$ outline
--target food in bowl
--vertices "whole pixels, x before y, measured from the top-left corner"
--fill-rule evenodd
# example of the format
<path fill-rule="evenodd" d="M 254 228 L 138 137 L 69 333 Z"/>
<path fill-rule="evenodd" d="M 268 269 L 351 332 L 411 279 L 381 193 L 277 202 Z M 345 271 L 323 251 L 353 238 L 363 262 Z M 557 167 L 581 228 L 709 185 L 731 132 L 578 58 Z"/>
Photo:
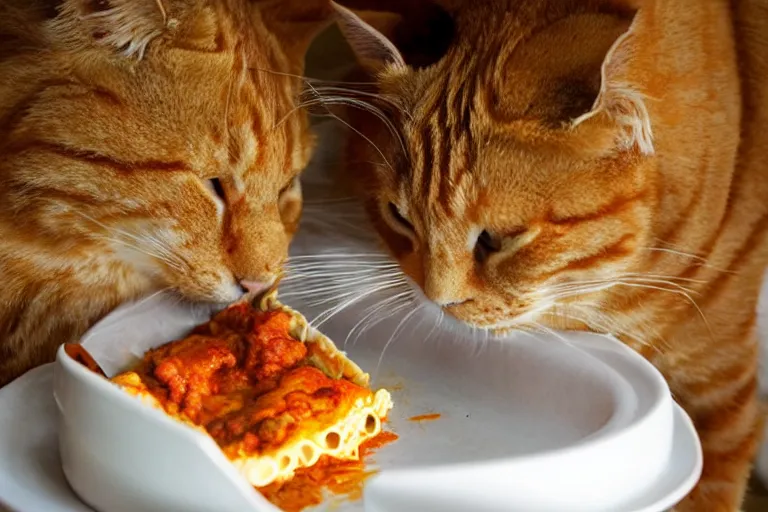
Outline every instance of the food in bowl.
<path fill-rule="evenodd" d="M 360 444 L 381 434 L 382 424 L 393 405 L 389 392 L 383 388 L 374 392 L 369 387 L 369 377 L 328 339 L 309 328 L 301 315 L 272 300 L 270 307 L 259 309 L 245 303 L 232 306 L 218 314 L 183 339 L 171 342 L 149 351 L 135 367 L 110 379 L 127 392 L 164 411 L 170 416 L 211 436 L 252 486 L 261 487 L 291 479 L 298 469 L 312 467 L 325 455 L 340 460 L 358 460 Z"/>

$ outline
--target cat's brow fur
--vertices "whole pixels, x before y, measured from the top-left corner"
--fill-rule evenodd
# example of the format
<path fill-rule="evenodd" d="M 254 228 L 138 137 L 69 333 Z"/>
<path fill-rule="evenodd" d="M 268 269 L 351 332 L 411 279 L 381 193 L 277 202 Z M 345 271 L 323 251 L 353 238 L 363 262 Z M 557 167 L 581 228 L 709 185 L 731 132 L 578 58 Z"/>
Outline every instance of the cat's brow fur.
<path fill-rule="evenodd" d="M 0 3 L 0 239 L 0 283 L 0 386 L 31 367 L 52 359 L 59 344 L 73 341 L 118 304 L 164 288 L 177 292 L 183 300 L 226 303 L 242 295 L 239 280 L 267 282 L 278 275 L 301 210 L 301 190 L 295 178 L 309 159 L 313 143 L 305 113 L 295 110 L 303 83 L 300 79 L 305 51 L 315 33 L 330 22 L 330 7 L 326 1 L 249 0 L 8 0 Z M 218 178 L 225 198 L 219 200 L 209 178 Z"/>
<path fill-rule="evenodd" d="M 445 55 L 431 65 L 403 70 L 384 61 L 369 68 L 385 101 L 374 104 L 395 124 L 404 144 L 370 114 L 349 110 L 349 120 L 367 139 L 351 138 L 347 154 L 349 180 L 354 180 L 378 231 L 405 271 L 429 297 L 454 316 L 476 326 L 499 330 L 536 325 L 614 333 L 654 363 L 665 375 L 675 396 L 694 420 L 704 448 L 705 464 L 701 483 L 678 510 L 710 512 L 738 511 L 762 428 L 756 377 L 758 347 L 755 329 L 756 304 L 768 255 L 768 0 L 513 1 L 509 0 L 440 1 L 455 22 L 453 41 Z M 347 5 L 369 9 L 399 7 L 403 17 L 423 2 L 348 1 Z M 499 244 L 479 256 L 473 247 L 484 229 Z M 368 52 L 346 31 L 358 53 Z M 412 228 L 392 214 L 394 207 Z M 376 14 L 364 15 L 375 26 Z"/>

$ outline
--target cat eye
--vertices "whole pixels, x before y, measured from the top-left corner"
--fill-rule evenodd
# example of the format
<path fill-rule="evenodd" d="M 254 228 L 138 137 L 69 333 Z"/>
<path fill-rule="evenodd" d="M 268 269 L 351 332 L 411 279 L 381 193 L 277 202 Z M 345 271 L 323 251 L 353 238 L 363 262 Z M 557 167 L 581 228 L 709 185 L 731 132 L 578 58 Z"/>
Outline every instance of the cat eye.
<path fill-rule="evenodd" d="M 485 229 L 478 237 L 474 250 L 476 260 L 480 262 L 485 261 L 491 254 L 499 252 L 501 249 L 501 242 L 500 238 L 494 236 Z"/>
<path fill-rule="evenodd" d="M 299 176 L 294 176 L 296 177 L 291 178 L 286 185 L 281 188 L 279 192 L 279 197 L 281 197 L 295 186 L 299 180 Z"/>
<path fill-rule="evenodd" d="M 219 178 L 213 178 L 208 180 L 209 187 L 216 196 L 223 201 L 226 201 L 226 195 L 223 187 Z"/>
<path fill-rule="evenodd" d="M 391 214 L 393 218 L 405 228 L 412 231 L 414 230 L 413 224 L 404 217 L 397 206 L 391 202 L 388 205 Z"/>

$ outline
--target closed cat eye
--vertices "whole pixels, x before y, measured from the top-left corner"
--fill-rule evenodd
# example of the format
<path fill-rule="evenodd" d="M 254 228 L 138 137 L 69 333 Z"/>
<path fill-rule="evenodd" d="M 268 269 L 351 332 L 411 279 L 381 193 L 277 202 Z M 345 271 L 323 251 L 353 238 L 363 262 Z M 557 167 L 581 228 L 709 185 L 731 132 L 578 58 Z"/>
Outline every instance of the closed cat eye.
<path fill-rule="evenodd" d="M 214 194 L 223 201 L 227 200 L 226 199 L 226 195 L 223 187 L 219 178 L 213 178 L 208 180 L 209 187 Z"/>
<path fill-rule="evenodd" d="M 394 203 L 390 202 L 388 205 L 391 214 L 394 219 L 404 227 L 410 230 L 414 230 L 413 224 L 409 221 L 401 214 L 399 209 Z"/>
<path fill-rule="evenodd" d="M 297 183 L 299 179 L 299 176 L 295 176 L 284 186 L 280 189 L 279 194 L 279 196 L 281 196 L 288 191 L 294 187 Z"/>
<path fill-rule="evenodd" d="M 478 237 L 474 250 L 475 258 L 481 262 L 488 258 L 488 256 L 501 250 L 501 242 L 500 238 L 494 236 L 485 229 Z"/>

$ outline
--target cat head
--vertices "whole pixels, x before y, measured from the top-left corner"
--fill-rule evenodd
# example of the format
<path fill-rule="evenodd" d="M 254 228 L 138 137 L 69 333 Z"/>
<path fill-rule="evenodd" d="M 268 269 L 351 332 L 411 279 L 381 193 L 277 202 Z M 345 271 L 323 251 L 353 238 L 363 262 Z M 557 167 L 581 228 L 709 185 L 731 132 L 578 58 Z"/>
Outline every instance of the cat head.
<path fill-rule="evenodd" d="M 247 289 L 256 291 L 270 285 L 278 276 L 301 211 L 302 196 L 298 176 L 308 162 L 314 143 L 306 114 L 296 108 L 302 87 L 303 58 L 312 38 L 331 21 L 329 2 L 297 0 L 70 0 L 24 2 L 16 9 L 5 9 L 0 26 L 5 37 L 0 49 L 0 71 L 6 84 L 0 122 L 3 184 L 0 188 L 7 211 L 16 211 L 19 234 L 50 244 L 50 255 L 41 256 L 42 272 L 73 267 L 103 282 L 124 274 L 126 282 L 141 282 L 152 288 L 171 288 L 189 300 L 224 303 L 239 299 Z M 94 254 L 107 254 L 98 267 L 88 265 Z"/>
<path fill-rule="evenodd" d="M 374 107 L 365 111 L 349 110 L 350 123 L 366 137 L 350 139 L 347 155 L 349 175 L 357 184 L 373 223 L 406 274 L 419 285 L 429 299 L 460 320 L 483 328 L 504 329 L 523 324 L 557 304 L 601 301 L 601 292 L 637 267 L 650 240 L 654 198 L 650 168 L 654 165 L 654 142 L 644 95 L 631 78 L 642 11 L 627 1 L 563 1 L 515 2 L 500 0 L 479 0 L 470 2 L 442 1 L 436 21 L 445 26 L 429 35 L 407 25 L 410 13 L 355 12 L 336 4 L 338 24 L 377 88 L 364 96 Z M 415 60 L 403 47 L 419 49 Z"/>

